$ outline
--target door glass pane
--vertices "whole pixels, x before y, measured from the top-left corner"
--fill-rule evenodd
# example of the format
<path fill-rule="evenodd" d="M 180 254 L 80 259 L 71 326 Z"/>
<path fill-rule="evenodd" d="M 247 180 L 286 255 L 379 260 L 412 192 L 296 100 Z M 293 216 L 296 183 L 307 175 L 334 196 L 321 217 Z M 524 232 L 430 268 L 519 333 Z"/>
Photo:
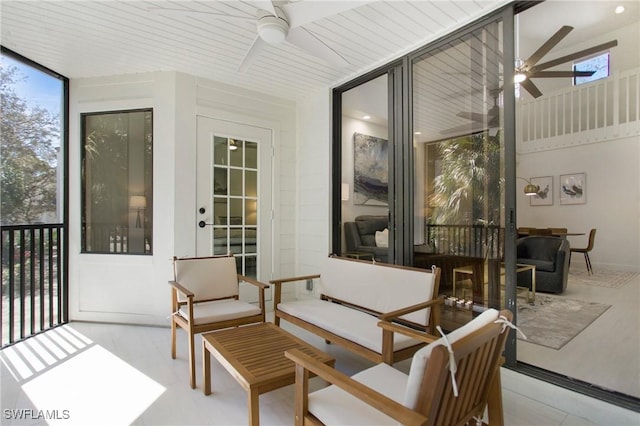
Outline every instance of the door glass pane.
<path fill-rule="evenodd" d="M 222 137 L 214 136 L 213 140 L 215 156 L 214 179 L 214 222 L 213 253 L 217 255 L 231 253 L 237 256 L 237 265 L 239 274 L 248 272 L 250 276 L 257 276 L 258 194 L 257 143 Z M 224 157 L 225 161 L 217 160 Z M 247 253 L 252 256 L 246 258 Z"/>
<path fill-rule="evenodd" d="M 245 173 L 245 195 L 249 197 L 257 197 L 257 171 L 246 170 Z"/>
<path fill-rule="evenodd" d="M 219 165 L 226 165 L 228 160 L 227 138 L 218 137 L 214 137 L 214 164 Z"/>
<path fill-rule="evenodd" d="M 228 201 L 226 197 L 215 197 L 213 205 L 214 209 L 213 216 L 214 214 L 214 225 L 227 225 L 228 223 L 227 216 L 228 218 L 227 206 L 228 208 Z"/>
<path fill-rule="evenodd" d="M 390 262 L 389 255 L 389 234 L 383 231 L 389 228 L 389 149 L 388 102 L 388 78 L 386 74 L 342 93 L 342 169 L 341 185 L 342 189 L 341 212 L 343 227 L 341 254 L 366 259 L 375 259 L 382 262 Z M 379 238 L 376 242 L 376 232 Z"/>
<path fill-rule="evenodd" d="M 228 190 L 227 173 L 228 169 L 219 167 L 215 167 L 214 170 L 214 183 L 213 181 L 214 193 L 216 195 L 227 195 Z"/>
<path fill-rule="evenodd" d="M 230 139 L 229 141 L 230 165 L 234 167 L 243 167 L 243 156 L 244 150 L 243 141 L 241 140 Z"/>
<path fill-rule="evenodd" d="M 229 191 L 229 195 L 234 196 L 243 196 L 243 173 L 242 169 L 230 169 Z"/>
<path fill-rule="evenodd" d="M 503 200 L 503 129 L 502 96 L 503 78 L 501 22 L 494 22 L 439 47 L 432 49 L 413 62 L 414 199 L 414 266 L 426 268 L 436 265 L 442 268 L 440 292 L 451 301 L 443 306 L 442 327 L 451 331 L 473 318 L 472 307 L 504 307 L 504 269 L 501 264 L 504 233 Z"/>
<path fill-rule="evenodd" d="M 245 168 L 258 169 L 258 147 L 256 142 L 245 141 Z"/>

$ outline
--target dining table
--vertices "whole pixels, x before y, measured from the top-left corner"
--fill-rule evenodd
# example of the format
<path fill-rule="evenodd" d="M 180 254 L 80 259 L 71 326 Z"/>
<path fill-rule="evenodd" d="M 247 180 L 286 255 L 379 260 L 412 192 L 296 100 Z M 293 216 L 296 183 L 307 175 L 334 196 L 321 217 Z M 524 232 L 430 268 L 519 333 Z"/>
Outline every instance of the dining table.
<path fill-rule="evenodd" d="M 551 236 L 559 237 L 576 236 L 583 236 L 587 234 L 583 232 L 563 232 L 552 231 Z M 518 237 L 530 236 L 529 230 L 518 230 Z"/>

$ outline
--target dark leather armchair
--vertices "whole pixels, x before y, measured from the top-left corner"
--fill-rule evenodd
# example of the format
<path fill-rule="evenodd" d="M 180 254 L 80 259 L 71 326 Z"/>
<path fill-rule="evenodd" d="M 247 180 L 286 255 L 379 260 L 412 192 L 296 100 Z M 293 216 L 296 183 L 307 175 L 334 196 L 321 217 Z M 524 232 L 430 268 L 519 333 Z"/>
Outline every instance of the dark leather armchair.
<path fill-rule="evenodd" d="M 382 231 L 389 226 L 387 216 L 361 215 L 356 217 L 354 222 L 344 222 L 344 228 L 347 254 L 356 252 L 363 253 L 371 253 L 377 261 L 384 262 L 388 262 L 388 247 L 376 247 L 375 236 L 376 231 Z"/>
<path fill-rule="evenodd" d="M 536 265 L 536 291 L 555 293 L 562 293 L 566 289 L 569 269 L 570 251 L 570 246 L 568 241 L 564 238 L 549 236 L 529 236 L 517 240 L 517 263 Z M 530 274 L 519 274 L 518 279 L 518 285 L 531 287 L 531 283 Z"/>

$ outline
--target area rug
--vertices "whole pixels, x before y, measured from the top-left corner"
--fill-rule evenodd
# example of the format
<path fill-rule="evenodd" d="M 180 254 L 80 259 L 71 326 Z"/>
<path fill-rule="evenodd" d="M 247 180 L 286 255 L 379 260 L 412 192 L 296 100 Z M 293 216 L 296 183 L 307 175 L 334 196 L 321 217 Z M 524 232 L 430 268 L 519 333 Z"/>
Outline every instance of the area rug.
<path fill-rule="evenodd" d="M 568 279 L 568 285 L 578 284 L 603 287 L 612 288 L 620 288 L 640 275 L 638 272 L 632 272 L 618 271 L 600 267 L 591 275 L 588 274 L 586 269 L 571 268 Z"/>
<path fill-rule="evenodd" d="M 540 294 L 536 294 L 535 302 L 531 305 L 526 301 L 526 297 L 518 297 L 517 325 L 527 337 L 526 341 L 554 349 L 559 350 L 587 327 L 612 305 L 568 299 L 561 296 L 555 296 Z M 519 340 L 524 338 L 518 334 Z"/>

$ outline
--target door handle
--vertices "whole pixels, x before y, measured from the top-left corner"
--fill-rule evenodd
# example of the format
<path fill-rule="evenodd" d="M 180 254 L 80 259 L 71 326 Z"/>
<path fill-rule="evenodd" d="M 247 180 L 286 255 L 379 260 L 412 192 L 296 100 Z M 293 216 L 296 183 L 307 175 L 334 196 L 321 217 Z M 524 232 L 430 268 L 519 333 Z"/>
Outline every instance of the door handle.
<path fill-rule="evenodd" d="M 203 228 L 208 225 L 211 226 L 215 225 L 212 223 L 207 223 L 203 220 L 198 222 L 198 226 L 201 228 Z"/>

